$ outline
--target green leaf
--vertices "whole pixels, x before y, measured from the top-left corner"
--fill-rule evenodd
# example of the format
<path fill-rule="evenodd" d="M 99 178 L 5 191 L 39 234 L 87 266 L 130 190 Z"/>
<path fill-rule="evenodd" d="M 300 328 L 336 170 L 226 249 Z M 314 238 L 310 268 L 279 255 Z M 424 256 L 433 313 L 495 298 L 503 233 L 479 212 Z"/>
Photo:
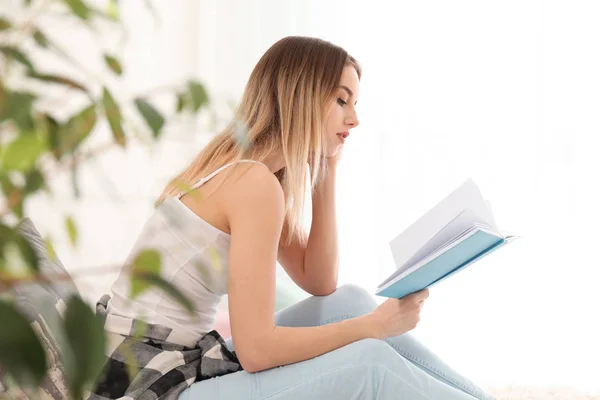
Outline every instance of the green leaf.
<path fill-rule="evenodd" d="M 39 169 L 35 168 L 25 174 L 25 182 L 24 191 L 26 195 L 34 193 L 43 188 L 45 184 L 45 179 L 43 175 Z"/>
<path fill-rule="evenodd" d="M 132 265 L 131 292 L 130 297 L 134 298 L 144 291 L 153 286 L 160 288 L 175 300 L 179 302 L 184 308 L 190 312 L 194 310 L 193 303 L 176 288 L 170 283 L 166 281 L 160 276 L 161 260 L 160 254 L 154 250 L 144 250 L 137 255 Z"/>
<path fill-rule="evenodd" d="M 140 113 L 144 118 L 151 129 L 153 133 L 155 139 L 159 137 L 161 129 L 164 126 L 165 120 L 161 114 L 148 102 L 140 98 L 135 99 L 135 104 L 137 108 Z"/>
<path fill-rule="evenodd" d="M 3 194 L 9 204 L 11 204 L 11 211 L 15 213 L 19 218 L 23 218 L 23 203 L 24 205 L 23 189 L 13 184 L 13 183 L 7 175 L 0 175 L 0 185 Z M 19 199 L 15 202 L 14 198 Z"/>
<path fill-rule="evenodd" d="M 204 282 L 209 283 L 207 284 L 213 283 L 214 278 L 211 278 L 214 276 L 211 272 L 209 268 L 204 264 L 199 262 L 195 262 L 194 265 L 202 280 Z"/>
<path fill-rule="evenodd" d="M 104 54 L 104 59 L 107 65 L 114 73 L 118 75 L 122 75 L 122 67 L 118 59 L 112 56 Z"/>
<path fill-rule="evenodd" d="M 88 20 L 88 19 L 90 15 L 90 8 L 81 0 L 64 0 L 67 4 L 73 13 L 79 17 L 84 20 Z"/>
<path fill-rule="evenodd" d="M 211 265 L 212 268 L 215 269 L 220 272 L 222 271 L 222 261 L 218 252 L 214 247 L 210 246 L 209 246 L 207 250 L 211 259 L 212 264 Z"/>
<path fill-rule="evenodd" d="M 73 352 L 68 341 L 65 329 L 65 322 L 63 318 L 63 313 L 58 313 L 55 304 L 47 301 L 47 297 L 36 297 L 38 296 L 28 299 L 28 307 L 32 308 L 41 315 L 45 323 L 45 330 L 51 333 L 52 338 L 60 352 L 60 360 L 64 368 L 70 368 L 75 365 Z"/>
<path fill-rule="evenodd" d="M 81 191 L 79 186 L 78 177 L 78 173 L 79 169 L 77 164 L 74 164 L 70 171 L 70 179 L 73 191 L 73 194 L 76 199 L 79 199 L 81 196 Z"/>
<path fill-rule="evenodd" d="M 14 120 L 15 122 L 22 131 L 32 131 L 34 128 L 34 124 L 32 116 L 32 106 L 36 98 L 33 94 L 25 92 L 18 92 L 5 88 L 0 87 L 2 96 L 0 98 L 0 122 L 7 120 Z"/>
<path fill-rule="evenodd" d="M 120 17 L 118 5 L 116 0 L 109 0 L 107 6 L 107 14 L 112 20 L 117 21 L 121 18 Z"/>
<path fill-rule="evenodd" d="M 52 243 L 52 239 L 49 237 L 45 237 L 44 240 L 44 247 L 50 261 L 56 262 L 58 259 L 56 252 Z"/>
<path fill-rule="evenodd" d="M 35 69 L 32 63 L 26 55 L 20 50 L 13 46 L 0 46 L 0 50 L 9 60 L 12 59 L 24 65 L 28 70 L 33 71 Z"/>
<path fill-rule="evenodd" d="M 147 274 L 140 277 L 140 279 L 163 290 L 167 294 L 179 303 L 186 310 L 191 313 L 194 311 L 194 306 L 192 302 L 185 296 L 174 286 L 169 282 L 165 281 L 163 278 L 158 275 L 151 274 Z"/>
<path fill-rule="evenodd" d="M 125 136 L 122 126 L 122 119 L 120 110 L 118 106 L 114 100 L 108 89 L 104 88 L 103 95 L 103 104 L 106 116 L 109 122 L 110 127 L 114 138 L 117 143 L 123 147 L 126 145 Z"/>
<path fill-rule="evenodd" d="M 67 230 L 68 235 L 72 245 L 75 246 L 77 243 L 78 235 L 78 231 L 75 223 L 72 217 L 68 216 L 65 220 L 65 226 Z"/>
<path fill-rule="evenodd" d="M 97 118 L 96 111 L 96 106 L 92 104 L 73 116 L 63 125 L 61 134 L 58 139 L 60 147 L 59 154 L 69 153 L 73 153 L 78 147 L 90 134 L 96 123 Z M 56 141 L 56 139 L 51 138 L 50 143 Z"/>
<path fill-rule="evenodd" d="M 152 250 L 144 250 L 137 255 L 132 265 L 131 292 L 129 297 L 134 298 L 146 290 L 150 288 L 151 284 L 139 278 L 148 274 L 153 274 L 157 275 L 160 274 L 161 262 L 160 254 L 156 251 Z"/>
<path fill-rule="evenodd" d="M 25 387 L 34 388 L 41 384 L 46 373 L 47 365 L 46 356 L 42 346 L 31 326 L 25 317 L 15 309 L 14 305 L 5 301 L 0 301 L 0 319 L 2 322 L 2 327 L 0 330 L 0 363 L 5 371 L 13 377 L 17 383 Z"/>
<path fill-rule="evenodd" d="M 15 189 L 15 186 L 7 174 L 2 173 L 1 175 L 0 173 L 0 188 L 2 189 L 2 193 L 5 197 L 9 197 L 11 192 Z"/>
<path fill-rule="evenodd" d="M 7 30 L 11 28 L 12 26 L 12 24 L 6 19 L 2 17 L 0 17 L 0 31 Z"/>
<path fill-rule="evenodd" d="M 22 219 L 25 217 L 24 210 L 24 201 L 22 200 L 20 201 L 12 207 L 12 212 L 18 217 L 16 218 Z"/>
<path fill-rule="evenodd" d="M 136 321 L 134 329 L 133 337 L 137 339 L 141 339 L 142 338 L 147 334 L 148 330 L 148 325 L 143 318 L 140 318 L 140 319 Z"/>
<path fill-rule="evenodd" d="M 59 124 L 53 117 L 47 114 L 43 114 L 41 117 L 45 124 L 45 130 L 47 134 L 48 140 L 48 148 L 53 154 L 56 160 L 59 161 L 62 157 L 61 134 L 60 132 L 62 127 Z"/>
<path fill-rule="evenodd" d="M 40 74 L 33 72 L 29 72 L 28 76 L 35 79 L 50 83 L 53 83 L 65 85 L 74 89 L 77 89 L 89 95 L 88 89 L 81 84 L 71 79 L 60 76 L 48 74 Z"/>
<path fill-rule="evenodd" d="M 38 134 L 24 133 L 20 133 L 15 140 L 9 143 L 3 151 L 0 157 L 0 165 L 2 166 L 2 170 L 7 171 L 17 170 L 18 171 L 27 171 L 31 169 L 47 147 L 43 139 Z"/>
<path fill-rule="evenodd" d="M 14 196 L 22 196 L 22 189 L 14 184 L 8 175 L 0 175 L 0 185 L 3 194 L 6 199 L 9 199 Z"/>
<path fill-rule="evenodd" d="M 194 190 L 191 185 L 190 185 L 181 179 L 176 179 L 172 182 L 176 185 L 180 192 L 186 192 L 186 193 L 190 192 Z"/>
<path fill-rule="evenodd" d="M 130 382 L 132 382 L 138 374 L 140 370 L 139 366 L 132 348 L 137 340 L 133 339 L 133 340 L 130 339 L 123 342 L 119 345 L 116 351 L 122 356 L 126 371 Z"/>
<path fill-rule="evenodd" d="M 179 93 L 175 96 L 177 96 L 177 99 L 176 112 L 179 113 L 185 109 L 186 105 L 186 94 L 184 93 Z"/>
<path fill-rule="evenodd" d="M 203 85 L 196 81 L 192 80 L 188 82 L 188 87 L 191 98 L 192 104 L 192 109 L 196 112 L 204 105 L 208 104 L 208 96 Z"/>
<path fill-rule="evenodd" d="M 2 263 L 6 267 L 6 263 L 10 261 L 5 258 L 6 255 L 5 248 L 10 245 L 14 245 L 19 249 L 20 257 L 29 271 L 35 273 L 39 272 L 39 258 L 32 246 L 20 233 L 6 225 L 0 223 L 0 266 Z"/>
<path fill-rule="evenodd" d="M 105 10 L 89 5 L 88 6 L 89 10 L 90 8 L 90 19 L 93 17 L 98 17 L 106 20 L 111 23 L 119 22 L 119 17 L 115 18 L 115 16 L 110 14 L 109 13 L 110 10 Z"/>
<path fill-rule="evenodd" d="M 35 41 L 39 46 L 44 48 L 48 48 L 50 43 L 46 36 L 38 29 L 36 29 L 33 35 L 33 37 Z"/>
<path fill-rule="evenodd" d="M 2 119 L 2 117 L 4 110 L 5 96 L 11 91 L 5 89 L 3 82 L 3 79 L 0 79 L 0 122 Z"/>
<path fill-rule="evenodd" d="M 67 337 L 73 356 L 74 365 L 68 368 L 67 378 L 71 392 L 73 398 L 80 399 L 85 391 L 90 389 L 99 377 L 106 362 L 105 350 L 106 346 L 104 335 L 103 322 L 79 296 L 75 295 L 68 300 L 65 316 L 65 329 Z"/>
<path fill-rule="evenodd" d="M 194 188 L 181 179 L 176 178 L 171 182 L 177 186 L 180 192 L 183 192 L 190 196 L 199 201 L 202 200 L 202 193 L 198 190 L 194 190 Z"/>
<path fill-rule="evenodd" d="M 0 270 L 2 270 L 5 277 L 11 279 L 17 279 L 14 283 L 7 281 L 6 282 L 10 284 L 16 284 L 19 278 L 30 276 L 29 269 L 21 254 L 20 250 L 14 242 L 8 242 L 2 249 L 2 258 L 0 264 Z"/>
<path fill-rule="evenodd" d="M 133 266 L 136 272 L 160 273 L 161 258 L 160 254 L 155 250 L 143 250 L 138 254 L 134 260 Z"/>

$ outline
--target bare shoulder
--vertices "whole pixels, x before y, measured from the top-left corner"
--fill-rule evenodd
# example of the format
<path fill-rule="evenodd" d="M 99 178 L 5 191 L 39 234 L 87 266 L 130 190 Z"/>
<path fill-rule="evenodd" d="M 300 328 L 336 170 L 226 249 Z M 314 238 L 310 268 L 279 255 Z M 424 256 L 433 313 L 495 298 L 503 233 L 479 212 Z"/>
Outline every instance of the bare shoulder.
<path fill-rule="evenodd" d="M 231 226 L 232 218 L 248 212 L 255 212 L 260 209 L 265 210 L 269 210 L 276 215 L 283 211 L 284 205 L 284 196 L 282 188 L 276 176 L 270 171 L 262 165 L 252 164 L 254 165 L 244 165 L 231 176 L 231 180 L 227 186 L 222 205 L 228 220 L 228 224 Z"/>

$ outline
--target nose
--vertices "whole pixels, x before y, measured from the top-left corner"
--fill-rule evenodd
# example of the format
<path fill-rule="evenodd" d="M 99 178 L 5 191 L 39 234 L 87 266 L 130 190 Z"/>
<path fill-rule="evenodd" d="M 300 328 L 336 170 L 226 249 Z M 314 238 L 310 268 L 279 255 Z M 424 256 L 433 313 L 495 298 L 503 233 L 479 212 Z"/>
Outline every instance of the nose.
<path fill-rule="evenodd" d="M 360 123 L 356 111 L 353 111 L 351 115 L 347 117 L 346 122 L 346 124 L 352 127 L 353 128 L 357 127 Z"/>

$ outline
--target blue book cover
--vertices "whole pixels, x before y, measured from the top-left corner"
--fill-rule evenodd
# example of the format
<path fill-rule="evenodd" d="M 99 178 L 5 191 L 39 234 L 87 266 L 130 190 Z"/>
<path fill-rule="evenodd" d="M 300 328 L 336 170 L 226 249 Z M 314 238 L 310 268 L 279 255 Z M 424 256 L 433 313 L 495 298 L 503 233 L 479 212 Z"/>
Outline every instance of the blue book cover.
<path fill-rule="evenodd" d="M 378 289 L 376 294 L 384 297 L 395 298 L 401 298 L 407 295 L 432 286 L 447 278 L 512 240 L 514 236 L 505 237 L 480 227 L 474 227 L 468 231 L 460 235 L 453 241 L 409 268 L 397 277 Z"/>

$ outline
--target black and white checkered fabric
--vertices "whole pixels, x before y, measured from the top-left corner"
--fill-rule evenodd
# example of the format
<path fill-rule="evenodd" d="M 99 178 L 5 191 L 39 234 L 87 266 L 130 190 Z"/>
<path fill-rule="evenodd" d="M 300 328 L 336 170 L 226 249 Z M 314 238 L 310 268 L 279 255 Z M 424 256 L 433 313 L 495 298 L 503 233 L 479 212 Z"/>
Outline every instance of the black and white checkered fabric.
<path fill-rule="evenodd" d="M 110 295 L 104 295 L 97 303 L 97 314 L 104 318 L 107 337 L 107 351 L 108 361 L 102 376 L 87 400 L 121 399 L 126 400 L 175 400 L 191 383 L 243 370 L 235 354 L 228 350 L 223 339 L 218 332 L 214 330 L 199 338 L 195 338 L 167 327 L 153 324 L 145 324 L 145 334 L 140 338 L 135 336 L 140 321 L 107 315 L 106 309 Z M 132 364 L 137 372 L 133 379 L 129 379 Z"/>

